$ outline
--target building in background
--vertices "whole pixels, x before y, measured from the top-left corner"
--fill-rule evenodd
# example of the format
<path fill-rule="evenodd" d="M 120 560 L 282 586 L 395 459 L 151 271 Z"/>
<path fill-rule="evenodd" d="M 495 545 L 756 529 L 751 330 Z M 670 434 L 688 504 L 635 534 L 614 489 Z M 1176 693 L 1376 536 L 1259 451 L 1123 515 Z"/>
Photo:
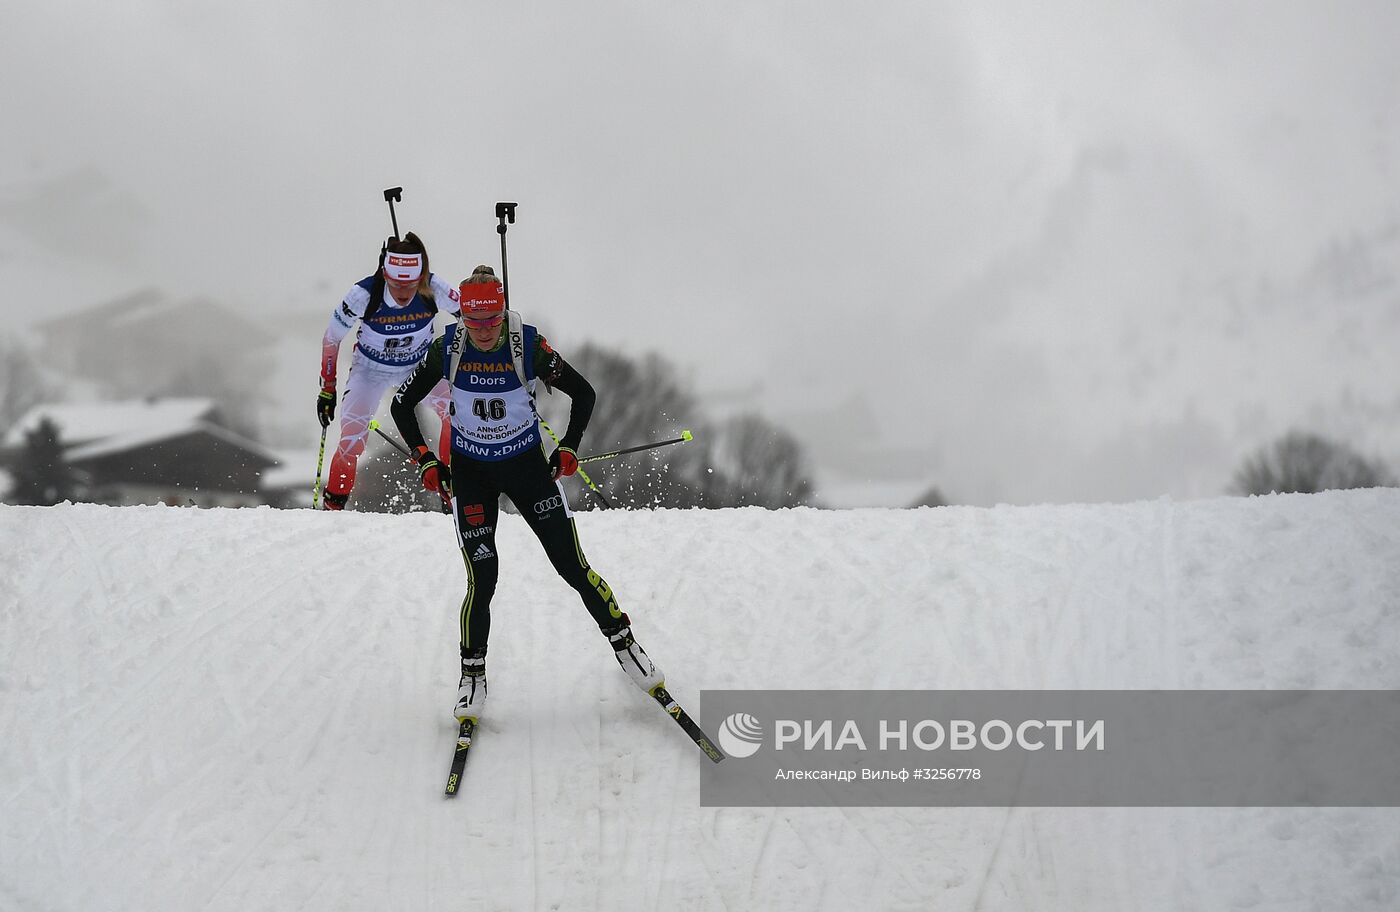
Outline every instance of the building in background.
<path fill-rule="evenodd" d="M 83 478 L 82 500 L 115 505 L 154 504 L 213 506 L 252 506 L 270 502 L 262 488 L 263 475 L 279 461 L 260 444 L 228 427 L 214 401 L 207 398 L 182 397 L 111 401 L 80 405 L 50 404 L 33 407 L 4 437 L 4 460 L 9 466 L 22 457 L 28 433 L 46 419 L 58 427 L 65 462 Z"/>

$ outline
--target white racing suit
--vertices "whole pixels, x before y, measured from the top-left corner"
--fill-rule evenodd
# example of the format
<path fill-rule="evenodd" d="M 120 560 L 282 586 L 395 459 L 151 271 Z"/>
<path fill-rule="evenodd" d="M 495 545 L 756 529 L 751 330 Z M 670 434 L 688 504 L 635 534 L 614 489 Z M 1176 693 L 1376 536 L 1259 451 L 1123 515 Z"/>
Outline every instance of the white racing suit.
<path fill-rule="evenodd" d="M 371 419 L 375 416 L 385 393 L 395 389 L 412 375 L 433 340 L 433 318 L 439 310 L 454 317 L 458 312 L 459 292 L 434 275 L 430 275 L 431 297 L 419 292 L 408 304 L 400 306 L 386 288 L 381 303 L 369 317 L 365 316 L 375 278 L 370 275 L 352 287 L 332 316 L 323 340 L 321 371 L 323 389 L 334 379 L 340 344 L 358 319 L 360 323 L 349 371 L 339 407 L 340 437 L 331 462 L 326 485 L 327 496 L 347 497 L 354 485 L 358 459 L 365 447 Z M 425 399 L 442 420 L 441 446 L 444 456 L 449 448 L 448 387 L 445 379 Z"/>

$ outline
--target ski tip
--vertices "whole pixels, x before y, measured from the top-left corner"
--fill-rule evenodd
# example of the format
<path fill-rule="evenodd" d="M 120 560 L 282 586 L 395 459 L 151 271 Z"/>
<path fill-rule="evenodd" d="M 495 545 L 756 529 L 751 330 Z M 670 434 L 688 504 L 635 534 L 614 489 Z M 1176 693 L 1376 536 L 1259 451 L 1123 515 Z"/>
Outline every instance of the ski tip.
<path fill-rule="evenodd" d="M 693 435 L 691 431 L 687 429 L 688 430 L 682 430 L 681 436 L 684 441 L 689 441 L 693 440 Z"/>
<path fill-rule="evenodd" d="M 371 419 L 367 427 L 371 430 L 376 430 L 381 427 L 380 423 L 375 419 Z"/>

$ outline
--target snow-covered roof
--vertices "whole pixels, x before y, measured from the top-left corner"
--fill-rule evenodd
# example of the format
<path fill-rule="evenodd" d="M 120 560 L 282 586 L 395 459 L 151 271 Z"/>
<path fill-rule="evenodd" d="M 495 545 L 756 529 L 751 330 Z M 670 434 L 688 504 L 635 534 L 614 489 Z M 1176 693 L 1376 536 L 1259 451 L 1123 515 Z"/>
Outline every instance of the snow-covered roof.
<path fill-rule="evenodd" d="M 276 456 L 257 442 L 208 420 L 216 404 L 209 398 L 180 398 L 114 401 L 79 405 L 55 404 L 35 406 L 20 419 L 5 438 L 6 449 L 24 445 L 26 434 L 47 417 L 59 428 L 60 440 L 67 448 L 64 456 L 71 461 L 80 461 L 136 448 L 193 433 L 204 433 L 238 447 L 273 464 L 278 461 Z"/>
<path fill-rule="evenodd" d="M 203 433 L 233 445 L 265 460 L 271 465 L 277 458 L 258 443 L 219 425 L 204 421 L 198 421 L 186 427 L 152 428 L 141 431 L 118 435 L 67 451 L 65 455 L 69 461 L 79 461 L 137 448 L 191 433 Z"/>
<path fill-rule="evenodd" d="M 64 403 L 39 405 L 32 408 L 11 427 L 4 441 L 6 448 L 22 446 L 28 434 L 47 417 L 59 428 L 61 442 L 79 446 L 122 436 L 142 436 L 151 439 L 160 439 L 192 430 L 215 409 L 212 399 L 197 397 L 114 401 L 79 404 Z"/>

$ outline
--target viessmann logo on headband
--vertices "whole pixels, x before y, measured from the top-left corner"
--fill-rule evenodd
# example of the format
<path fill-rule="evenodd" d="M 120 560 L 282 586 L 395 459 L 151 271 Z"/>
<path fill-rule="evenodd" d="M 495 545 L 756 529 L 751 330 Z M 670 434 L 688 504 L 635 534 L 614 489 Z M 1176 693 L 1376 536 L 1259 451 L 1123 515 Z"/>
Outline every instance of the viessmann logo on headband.
<path fill-rule="evenodd" d="M 422 260 L 420 254 L 404 254 L 386 253 L 384 272 L 389 278 L 396 281 L 405 282 L 415 280 L 420 277 L 422 269 Z"/>

